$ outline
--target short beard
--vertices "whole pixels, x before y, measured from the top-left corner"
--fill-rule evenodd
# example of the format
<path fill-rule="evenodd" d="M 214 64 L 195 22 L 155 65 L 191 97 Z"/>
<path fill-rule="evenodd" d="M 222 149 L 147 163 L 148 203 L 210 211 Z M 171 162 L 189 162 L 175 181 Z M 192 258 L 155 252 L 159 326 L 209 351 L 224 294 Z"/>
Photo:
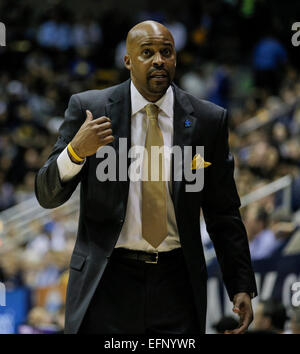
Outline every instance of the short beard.
<path fill-rule="evenodd" d="M 150 80 L 149 78 L 148 81 L 148 88 L 149 92 L 150 92 L 154 94 L 164 94 L 167 90 L 171 83 L 171 81 L 169 77 L 168 76 L 166 84 L 162 83 L 161 85 L 151 85 Z"/>

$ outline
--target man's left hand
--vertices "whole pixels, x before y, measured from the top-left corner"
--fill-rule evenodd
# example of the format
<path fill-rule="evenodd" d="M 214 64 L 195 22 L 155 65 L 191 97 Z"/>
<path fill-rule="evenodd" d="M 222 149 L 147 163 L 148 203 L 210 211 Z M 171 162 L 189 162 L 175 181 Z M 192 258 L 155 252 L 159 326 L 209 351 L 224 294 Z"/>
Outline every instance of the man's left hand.
<path fill-rule="evenodd" d="M 248 293 L 241 292 L 243 293 L 238 293 L 234 296 L 233 303 L 234 307 L 233 308 L 233 312 L 239 315 L 240 320 L 239 327 L 233 330 L 227 330 L 223 333 L 228 334 L 241 334 L 245 333 L 251 323 L 253 319 L 253 312 L 252 308 L 251 299 Z"/>

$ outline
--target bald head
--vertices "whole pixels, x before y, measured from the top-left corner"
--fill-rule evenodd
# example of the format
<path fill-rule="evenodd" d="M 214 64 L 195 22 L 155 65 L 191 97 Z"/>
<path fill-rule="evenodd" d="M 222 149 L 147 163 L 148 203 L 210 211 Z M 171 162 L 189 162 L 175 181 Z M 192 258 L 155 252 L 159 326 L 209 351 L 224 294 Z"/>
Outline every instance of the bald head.
<path fill-rule="evenodd" d="M 160 36 L 163 37 L 168 40 L 174 45 L 174 40 L 172 35 L 168 29 L 165 26 L 158 22 L 148 20 L 150 21 L 146 21 L 139 23 L 132 28 L 128 33 L 126 40 L 126 48 L 128 55 L 132 51 L 132 47 L 136 45 L 139 41 L 146 37 L 152 36 L 152 35 L 156 36 Z"/>
<path fill-rule="evenodd" d="M 175 75 L 176 59 L 176 54 L 174 46 L 174 40 L 172 35 L 168 29 L 160 23 L 153 21 L 144 21 L 134 26 L 128 33 L 126 41 L 126 46 L 127 52 L 124 58 L 125 67 L 130 71 L 131 78 L 133 83 L 138 90 L 148 101 L 155 102 L 164 95 Z"/>

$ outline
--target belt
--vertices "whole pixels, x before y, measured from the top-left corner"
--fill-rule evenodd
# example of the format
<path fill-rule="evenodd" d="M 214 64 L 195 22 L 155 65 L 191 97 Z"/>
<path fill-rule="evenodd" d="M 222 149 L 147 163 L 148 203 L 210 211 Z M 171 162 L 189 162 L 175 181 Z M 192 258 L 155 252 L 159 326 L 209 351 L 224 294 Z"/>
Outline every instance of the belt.
<path fill-rule="evenodd" d="M 183 254 L 182 253 L 181 247 L 180 247 L 173 250 L 166 252 L 150 252 L 131 250 L 123 248 L 115 248 L 110 258 L 112 259 L 115 258 L 132 259 L 130 260 L 140 261 L 145 263 L 156 264 L 169 260 L 173 259 Z"/>

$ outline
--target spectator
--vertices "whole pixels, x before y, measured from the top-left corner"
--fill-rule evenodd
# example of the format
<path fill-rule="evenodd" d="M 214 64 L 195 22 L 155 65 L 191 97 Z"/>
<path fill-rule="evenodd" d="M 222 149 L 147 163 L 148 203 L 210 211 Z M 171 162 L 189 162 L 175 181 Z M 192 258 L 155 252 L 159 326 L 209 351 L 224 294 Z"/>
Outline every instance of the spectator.
<path fill-rule="evenodd" d="M 281 43 L 275 37 L 270 34 L 268 34 L 260 40 L 257 44 L 254 49 L 253 58 L 253 65 L 255 72 L 255 82 L 257 87 L 264 88 L 268 90 L 270 94 L 278 94 L 279 89 L 282 77 L 282 71 L 284 66 L 287 62 L 287 53 L 285 49 Z"/>
<path fill-rule="evenodd" d="M 4 210 L 14 205 L 15 201 L 14 189 L 12 185 L 8 182 L 5 181 L 5 177 L 3 173 L 0 170 L 0 211 Z"/>
<path fill-rule="evenodd" d="M 245 221 L 245 226 L 247 231 L 249 242 L 250 251 L 252 260 L 256 260 L 264 258 L 269 257 L 275 249 L 279 246 L 280 242 L 279 243 L 274 234 L 269 228 L 269 216 L 265 209 L 257 205 L 255 205 L 248 208 L 246 212 Z"/>
<path fill-rule="evenodd" d="M 236 319 L 231 316 L 224 316 L 216 323 L 212 326 L 215 330 L 216 330 L 217 334 L 225 334 L 223 333 L 227 330 L 232 330 L 238 327 L 239 323 Z"/>
<path fill-rule="evenodd" d="M 54 324 L 53 318 L 51 314 L 46 310 L 42 307 L 37 306 L 31 309 L 28 315 L 27 323 L 23 324 L 19 326 L 19 334 L 48 334 L 57 333 L 60 328 Z"/>
<path fill-rule="evenodd" d="M 2 274 L 2 280 L 5 284 L 7 290 L 13 290 L 19 287 L 23 286 L 23 280 L 24 274 L 21 265 L 21 251 L 18 249 L 13 251 L 7 252 L 1 256 L 0 261 L 0 266 Z"/>
<path fill-rule="evenodd" d="M 249 150 L 249 153 L 247 157 L 247 164 L 251 171 L 256 174 L 263 178 L 272 178 L 277 167 L 279 159 L 279 155 L 277 149 L 269 144 L 269 142 L 265 141 L 261 141 L 256 144 L 251 146 Z"/>
<path fill-rule="evenodd" d="M 182 75 L 180 82 L 180 86 L 185 90 L 195 96 L 199 98 L 205 99 L 207 96 L 207 80 L 205 77 L 204 70 L 199 66 L 195 67 L 193 67 L 193 70 L 191 70 Z"/>
<path fill-rule="evenodd" d="M 228 109 L 231 90 L 231 86 L 230 69 L 228 65 L 221 65 L 217 67 L 212 75 L 212 79 L 210 85 L 210 89 L 208 93 L 208 99 L 214 103 Z"/>
<path fill-rule="evenodd" d="M 53 14 L 53 16 L 48 20 L 42 23 L 39 28 L 37 34 L 37 40 L 41 46 L 53 48 L 56 48 L 60 50 L 66 50 L 70 48 L 73 44 L 72 31 L 70 24 L 66 22 L 64 17 L 62 13 L 57 12 Z"/>
<path fill-rule="evenodd" d="M 292 237 L 297 228 L 290 215 L 288 215 L 284 212 L 277 211 L 279 212 L 276 212 L 272 215 L 271 220 L 270 228 L 273 232 L 277 241 L 278 241 L 278 245 L 276 249 L 274 249 L 272 256 L 273 256 L 280 253 L 290 240 Z"/>
<path fill-rule="evenodd" d="M 279 334 L 283 334 L 286 322 L 288 318 L 286 314 L 286 310 L 280 301 L 273 299 L 262 301 L 258 304 L 254 315 L 253 330 L 254 332 Z"/>
<path fill-rule="evenodd" d="M 172 33 L 175 43 L 175 48 L 177 52 L 179 52 L 185 48 L 187 41 L 187 31 L 186 26 L 182 23 L 176 20 L 176 17 L 170 15 L 165 25 L 170 31 Z"/>
<path fill-rule="evenodd" d="M 73 25 L 72 31 L 73 41 L 73 45 L 77 48 L 93 47 L 97 45 L 98 46 L 101 44 L 102 40 L 102 31 L 100 26 L 89 18 L 81 18 L 78 22 Z"/>

